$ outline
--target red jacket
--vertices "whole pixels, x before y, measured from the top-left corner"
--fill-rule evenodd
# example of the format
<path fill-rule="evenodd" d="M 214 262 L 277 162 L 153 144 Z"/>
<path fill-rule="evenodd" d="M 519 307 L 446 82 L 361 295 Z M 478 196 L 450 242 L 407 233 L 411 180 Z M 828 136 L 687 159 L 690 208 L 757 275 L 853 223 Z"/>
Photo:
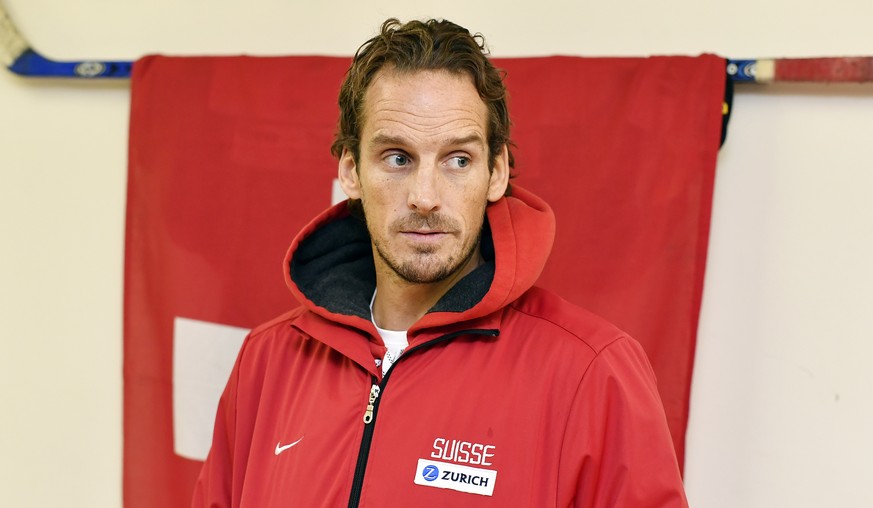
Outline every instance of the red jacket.
<path fill-rule="evenodd" d="M 294 240 L 286 260 L 288 286 L 302 306 L 253 330 L 245 342 L 219 405 L 212 446 L 196 487 L 193 507 L 394 507 L 398 506 L 597 507 L 687 507 L 681 480 L 652 370 L 639 344 L 612 325 L 534 285 L 549 254 L 554 233 L 553 213 L 539 198 L 515 186 L 513 195 L 489 206 L 481 247 L 487 262 L 453 287 L 436 306 L 409 330 L 409 347 L 383 378 L 375 362 L 386 351 L 368 315 L 375 282 L 371 248 L 364 227 L 339 204 L 312 221 Z"/>

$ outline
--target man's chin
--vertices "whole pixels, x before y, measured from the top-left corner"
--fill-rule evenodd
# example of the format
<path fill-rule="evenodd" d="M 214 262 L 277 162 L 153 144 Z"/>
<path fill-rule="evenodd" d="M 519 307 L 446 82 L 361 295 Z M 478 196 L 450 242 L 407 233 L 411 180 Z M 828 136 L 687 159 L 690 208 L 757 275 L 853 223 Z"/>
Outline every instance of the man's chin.
<path fill-rule="evenodd" d="M 430 246 L 419 246 L 411 251 L 407 250 L 402 256 L 389 256 L 377 245 L 376 250 L 381 261 L 402 280 L 410 284 L 435 284 L 451 279 L 463 271 L 469 271 L 468 266 L 477 252 L 475 243 L 462 257 L 444 252 L 446 249 L 436 245 Z"/>
<path fill-rule="evenodd" d="M 444 281 L 459 271 L 459 267 L 424 267 L 418 264 L 410 263 L 395 267 L 391 267 L 400 278 L 409 283 L 414 284 L 430 284 Z"/>

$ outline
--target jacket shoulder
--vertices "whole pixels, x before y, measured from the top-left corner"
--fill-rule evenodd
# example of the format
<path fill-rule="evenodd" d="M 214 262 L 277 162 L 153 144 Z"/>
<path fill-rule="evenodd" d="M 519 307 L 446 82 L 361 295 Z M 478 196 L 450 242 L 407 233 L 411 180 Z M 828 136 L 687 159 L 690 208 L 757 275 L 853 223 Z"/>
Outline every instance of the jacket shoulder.
<path fill-rule="evenodd" d="M 249 334 L 249 341 L 273 335 L 274 331 L 286 329 L 294 321 L 307 311 L 301 306 L 286 312 L 252 329 Z"/>
<path fill-rule="evenodd" d="M 534 286 L 518 299 L 510 305 L 511 309 L 537 322 L 539 328 L 552 328 L 552 336 L 558 335 L 575 340 L 591 349 L 594 354 L 598 354 L 609 345 L 619 339 L 631 339 L 629 335 L 605 319 L 577 305 L 570 302 L 550 291 L 540 287 Z"/>

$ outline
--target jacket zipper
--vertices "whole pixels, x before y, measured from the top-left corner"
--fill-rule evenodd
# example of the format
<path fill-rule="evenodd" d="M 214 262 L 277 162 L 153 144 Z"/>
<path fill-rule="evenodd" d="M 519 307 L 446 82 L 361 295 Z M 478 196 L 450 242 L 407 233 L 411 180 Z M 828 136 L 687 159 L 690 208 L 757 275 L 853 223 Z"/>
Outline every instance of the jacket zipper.
<path fill-rule="evenodd" d="M 358 508 L 373 435 L 380 401 L 380 396 L 384 391 L 387 382 L 397 363 L 410 354 L 420 350 L 457 337 L 463 335 L 499 336 L 499 331 L 495 329 L 473 329 L 454 332 L 441 336 L 407 350 L 395 362 L 384 375 L 382 380 L 379 384 L 376 377 L 372 376 L 372 384 L 369 395 L 369 402 L 363 416 L 364 429 L 358 455 L 348 507 L 353 508 Z"/>

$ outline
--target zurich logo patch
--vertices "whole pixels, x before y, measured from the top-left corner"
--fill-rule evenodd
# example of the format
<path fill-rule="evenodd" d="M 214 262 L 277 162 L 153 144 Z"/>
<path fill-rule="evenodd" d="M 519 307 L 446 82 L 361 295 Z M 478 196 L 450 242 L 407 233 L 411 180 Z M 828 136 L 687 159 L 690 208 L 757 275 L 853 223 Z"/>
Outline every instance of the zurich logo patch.
<path fill-rule="evenodd" d="M 422 477 L 427 481 L 431 482 L 436 480 L 439 475 L 439 471 L 437 467 L 432 465 L 427 465 L 422 471 Z"/>

